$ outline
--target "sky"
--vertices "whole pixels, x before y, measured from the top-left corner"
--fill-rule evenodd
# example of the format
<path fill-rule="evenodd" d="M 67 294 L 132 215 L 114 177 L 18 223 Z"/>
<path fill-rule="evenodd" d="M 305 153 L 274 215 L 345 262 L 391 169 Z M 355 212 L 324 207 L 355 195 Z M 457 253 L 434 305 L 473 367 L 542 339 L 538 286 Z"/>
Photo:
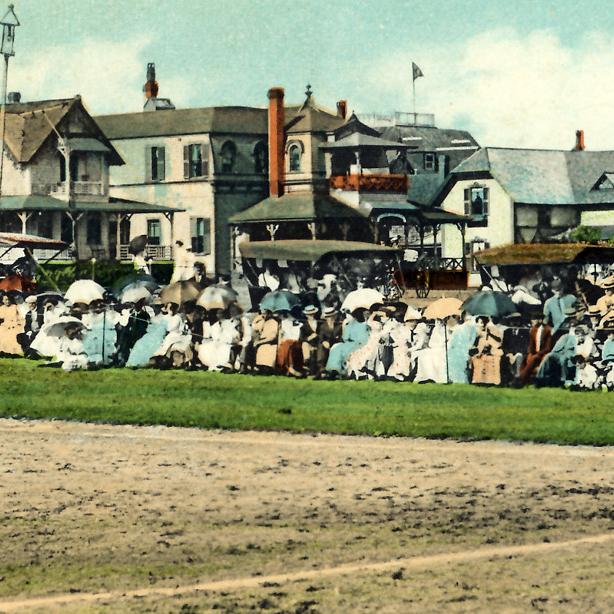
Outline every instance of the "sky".
<path fill-rule="evenodd" d="M 412 111 L 411 62 L 415 62 L 425 75 L 416 81 L 417 112 L 435 113 L 437 127 L 468 129 L 481 145 L 571 149 L 577 129 L 584 129 L 588 149 L 614 149 L 614 13 L 608 0 L 300 0 L 13 0 L 21 25 L 16 32 L 15 57 L 10 60 L 8 91 L 21 91 L 24 101 L 81 95 L 91 114 L 132 112 L 142 109 L 146 63 L 155 62 L 161 97 L 169 97 L 178 108 L 220 105 L 266 106 L 269 87 L 284 86 L 288 103 L 302 103 L 306 84 L 311 84 L 317 104 L 334 109 L 336 100 L 347 99 L 350 110 L 370 112 Z"/>

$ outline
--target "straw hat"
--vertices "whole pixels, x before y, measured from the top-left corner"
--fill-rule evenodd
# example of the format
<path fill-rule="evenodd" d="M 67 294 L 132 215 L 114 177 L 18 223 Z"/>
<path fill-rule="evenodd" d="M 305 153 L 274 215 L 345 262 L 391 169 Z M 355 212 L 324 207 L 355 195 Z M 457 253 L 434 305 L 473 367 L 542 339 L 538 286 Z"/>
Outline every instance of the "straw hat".
<path fill-rule="evenodd" d="M 303 309 L 303 313 L 306 315 L 315 315 L 319 311 L 317 307 L 313 305 L 308 305 Z"/>
<path fill-rule="evenodd" d="M 337 314 L 338 310 L 334 307 L 332 306 L 328 306 L 330 307 L 325 307 L 325 308 L 322 313 L 323 318 L 324 317 L 329 317 Z"/>

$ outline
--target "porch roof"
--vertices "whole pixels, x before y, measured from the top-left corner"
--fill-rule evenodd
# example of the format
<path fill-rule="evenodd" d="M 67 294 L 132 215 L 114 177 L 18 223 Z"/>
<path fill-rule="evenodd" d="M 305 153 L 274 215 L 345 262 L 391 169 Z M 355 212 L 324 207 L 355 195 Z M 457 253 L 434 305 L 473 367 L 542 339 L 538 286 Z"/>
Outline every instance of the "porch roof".
<path fill-rule="evenodd" d="M 319 219 L 332 219 L 337 218 L 362 219 L 366 217 L 354 208 L 335 199 L 326 194 L 316 194 L 309 192 L 283 194 L 281 197 L 270 197 L 229 218 L 230 224 L 271 222 L 284 221 L 311 221 Z"/>
<path fill-rule="evenodd" d="M 44 195 L 26 195 L 24 196 L 0 196 L 0 212 L 7 211 L 59 211 L 127 213 L 131 214 L 140 213 L 167 213 L 184 211 L 185 210 L 161 205 L 110 197 L 105 201 L 86 201 L 72 200 L 70 204 L 66 201 Z"/>

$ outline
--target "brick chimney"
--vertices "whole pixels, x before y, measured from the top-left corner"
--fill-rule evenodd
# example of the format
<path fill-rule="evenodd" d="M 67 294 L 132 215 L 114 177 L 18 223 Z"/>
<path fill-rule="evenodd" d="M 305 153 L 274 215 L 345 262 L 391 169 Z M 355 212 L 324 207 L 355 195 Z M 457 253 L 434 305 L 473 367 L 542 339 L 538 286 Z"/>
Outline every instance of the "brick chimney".
<path fill-rule="evenodd" d="M 284 127 L 285 123 L 284 110 L 284 89 L 281 87 L 273 87 L 268 92 L 269 105 L 268 118 L 269 170 L 269 175 L 270 197 L 279 197 L 283 195 L 284 170 L 284 150 L 285 140 Z"/>
<path fill-rule="evenodd" d="M 577 130 L 576 133 L 576 143 L 574 149 L 574 151 L 585 151 L 584 130 Z"/>
<path fill-rule="evenodd" d="M 340 118 L 345 119 L 346 119 L 347 113 L 347 100 L 340 100 L 336 103 L 337 109 L 337 114 Z"/>
<path fill-rule="evenodd" d="M 147 63 L 147 69 L 146 76 L 147 80 L 143 88 L 145 95 L 146 99 L 156 98 L 158 93 L 159 88 L 158 84 L 156 80 L 155 65 L 154 63 Z"/>

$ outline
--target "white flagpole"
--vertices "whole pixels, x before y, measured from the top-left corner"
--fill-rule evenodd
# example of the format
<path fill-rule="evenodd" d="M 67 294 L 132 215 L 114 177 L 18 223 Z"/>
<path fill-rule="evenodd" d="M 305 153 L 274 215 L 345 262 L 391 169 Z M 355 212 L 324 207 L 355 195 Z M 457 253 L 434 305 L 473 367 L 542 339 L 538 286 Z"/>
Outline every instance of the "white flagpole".
<path fill-rule="evenodd" d="M 414 123 L 416 120 L 416 93 L 415 82 L 416 80 L 414 76 L 412 70 L 412 81 L 413 99 L 413 103 Z"/>

